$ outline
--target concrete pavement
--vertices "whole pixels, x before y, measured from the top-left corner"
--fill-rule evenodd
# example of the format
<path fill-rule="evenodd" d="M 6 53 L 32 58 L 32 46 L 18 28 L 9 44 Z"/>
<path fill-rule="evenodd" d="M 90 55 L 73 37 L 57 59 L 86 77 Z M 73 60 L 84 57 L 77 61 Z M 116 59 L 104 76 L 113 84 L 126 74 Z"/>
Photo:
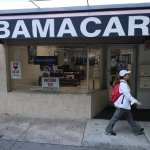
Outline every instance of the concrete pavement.
<path fill-rule="evenodd" d="M 144 148 L 138 148 L 131 146 L 133 147 L 120 147 L 116 146 L 108 145 L 101 144 L 101 146 L 90 147 L 84 146 L 75 146 L 65 145 L 61 145 L 57 144 L 57 145 L 46 143 L 42 143 L 26 142 L 22 142 L 7 140 L 1 140 L 0 143 L 0 150 L 135 150 L 133 149 L 140 150 L 147 150 Z"/>
<path fill-rule="evenodd" d="M 117 136 L 113 137 L 114 136 L 108 136 L 104 134 L 104 130 L 107 124 L 108 124 L 108 120 L 98 120 L 100 119 L 92 120 L 54 120 L 38 119 L 24 118 L 17 116 L 12 116 L 6 115 L 0 115 L 0 134 L 4 135 L 0 140 L 0 144 L 5 145 L 4 142 L 10 141 L 6 150 L 9 150 L 10 147 L 14 147 L 18 141 L 24 145 L 24 143 L 49 144 L 64 145 L 82 147 L 105 147 L 105 146 L 110 148 L 115 147 L 122 147 L 122 149 L 150 150 L 150 122 L 139 122 L 141 126 L 145 128 L 145 135 L 135 136 L 131 131 L 126 121 L 121 121 L 116 125 L 115 130 L 117 132 Z M 4 150 L 1 147 L 0 150 Z"/>
<path fill-rule="evenodd" d="M 117 134 L 117 136 L 109 136 L 104 134 L 104 130 L 107 124 L 108 124 L 108 120 L 90 120 L 89 122 L 88 120 L 87 126 L 85 132 L 84 138 L 82 143 L 86 146 L 99 146 L 102 144 L 111 145 L 121 147 L 130 147 L 134 146 L 137 149 L 141 147 L 146 148 L 148 148 L 150 145 L 149 139 L 150 135 L 147 131 L 150 131 L 150 124 L 148 123 L 140 122 L 141 126 L 145 128 L 146 132 L 146 135 L 141 135 L 137 136 L 133 134 L 127 122 L 125 121 L 119 121 L 116 125 L 114 129 Z"/>

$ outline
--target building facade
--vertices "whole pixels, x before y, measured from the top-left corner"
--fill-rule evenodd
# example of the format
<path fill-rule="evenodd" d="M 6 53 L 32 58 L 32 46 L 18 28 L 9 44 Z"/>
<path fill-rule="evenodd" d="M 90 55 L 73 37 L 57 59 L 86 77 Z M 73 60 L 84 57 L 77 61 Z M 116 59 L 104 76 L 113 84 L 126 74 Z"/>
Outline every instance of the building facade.
<path fill-rule="evenodd" d="M 144 6 L 139 4 L 137 7 L 130 5 L 123 7 L 117 5 L 112 7 L 99 8 L 98 6 L 90 8 L 89 7 L 63 10 L 57 10 L 49 11 L 45 9 L 40 11 L 28 10 L 20 10 L 0 13 L 0 83 L 0 113 L 7 113 L 13 115 L 17 115 L 41 118 L 51 118 L 88 119 L 93 117 L 107 106 L 110 105 L 109 100 L 109 93 L 112 82 L 115 80 L 120 69 L 128 69 L 132 71 L 130 83 L 134 95 L 142 104 L 140 108 L 145 109 L 150 109 L 150 103 L 149 99 L 150 95 L 150 43 L 149 39 L 150 33 L 150 8 L 146 5 Z"/>

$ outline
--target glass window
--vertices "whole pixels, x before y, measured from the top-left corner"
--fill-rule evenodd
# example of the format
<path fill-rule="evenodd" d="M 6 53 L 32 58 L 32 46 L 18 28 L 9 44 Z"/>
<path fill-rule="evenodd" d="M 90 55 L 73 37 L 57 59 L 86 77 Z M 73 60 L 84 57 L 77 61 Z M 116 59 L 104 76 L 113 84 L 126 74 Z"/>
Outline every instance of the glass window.
<path fill-rule="evenodd" d="M 51 92 L 79 93 L 86 93 L 100 88 L 100 82 L 102 74 L 101 67 L 101 48 L 92 48 L 90 49 L 86 47 L 64 46 L 59 46 L 39 45 L 33 46 L 9 46 L 9 56 L 11 75 L 11 90 L 23 90 Z M 19 70 L 18 74 L 16 69 L 11 66 L 17 63 Z"/>
<path fill-rule="evenodd" d="M 101 82 L 100 82 L 102 78 L 102 61 L 101 63 L 102 59 L 102 50 L 99 48 L 90 48 L 88 51 L 88 65 L 89 63 L 88 70 L 88 76 L 89 74 L 88 83 L 88 88 L 90 91 L 100 89 L 101 87 Z"/>
<path fill-rule="evenodd" d="M 12 90 L 24 90 L 41 91 L 56 92 L 54 91 L 63 92 L 87 92 L 87 78 L 86 74 L 87 70 L 87 50 L 84 48 L 68 47 L 46 46 L 9 46 L 9 56 L 11 75 L 11 86 Z M 15 66 L 16 66 L 16 63 L 19 69 L 19 73 L 18 71 Z"/>

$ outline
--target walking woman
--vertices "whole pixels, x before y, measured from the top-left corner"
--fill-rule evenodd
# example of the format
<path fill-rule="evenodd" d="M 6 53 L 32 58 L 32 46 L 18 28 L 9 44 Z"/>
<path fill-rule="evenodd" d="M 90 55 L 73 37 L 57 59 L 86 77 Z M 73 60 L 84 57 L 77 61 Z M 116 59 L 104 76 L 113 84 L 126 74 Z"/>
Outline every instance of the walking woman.
<path fill-rule="evenodd" d="M 105 130 L 105 134 L 107 135 L 111 135 L 115 136 L 116 134 L 113 130 L 113 128 L 116 123 L 120 118 L 124 116 L 127 120 L 132 129 L 133 132 L 137 135 L 145 134 L 144 133 L 144 128 L 141 128 L 139 124 L 136 123 L 133 119 L 133 117 L 131 111 L 131 106 L 135 104 L 140 105 L 140 102 L 137 100 L 131 95 L 130 88 L 127 81 L 129 80 L 130 74 L 132 72 L 125 70 L 121 70 L 119 73 L 120 82 L 119 85 L 119 91 L 121 94 L 118 99 L 114 102 L 114 106 L 116 107 L 116 110 L 111 119 L 108 125 Z"/>

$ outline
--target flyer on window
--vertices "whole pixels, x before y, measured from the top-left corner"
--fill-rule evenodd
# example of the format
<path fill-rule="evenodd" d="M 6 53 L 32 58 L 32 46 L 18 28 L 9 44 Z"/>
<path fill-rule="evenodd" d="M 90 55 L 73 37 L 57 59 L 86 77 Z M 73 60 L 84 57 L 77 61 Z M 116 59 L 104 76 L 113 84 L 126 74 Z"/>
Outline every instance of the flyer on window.
<path fill-rule="evenodd" d="M 11 61 L 11 79 L 21 79 L 22 78 L 21 69 L 21 62 L 19 61 Z"/>

